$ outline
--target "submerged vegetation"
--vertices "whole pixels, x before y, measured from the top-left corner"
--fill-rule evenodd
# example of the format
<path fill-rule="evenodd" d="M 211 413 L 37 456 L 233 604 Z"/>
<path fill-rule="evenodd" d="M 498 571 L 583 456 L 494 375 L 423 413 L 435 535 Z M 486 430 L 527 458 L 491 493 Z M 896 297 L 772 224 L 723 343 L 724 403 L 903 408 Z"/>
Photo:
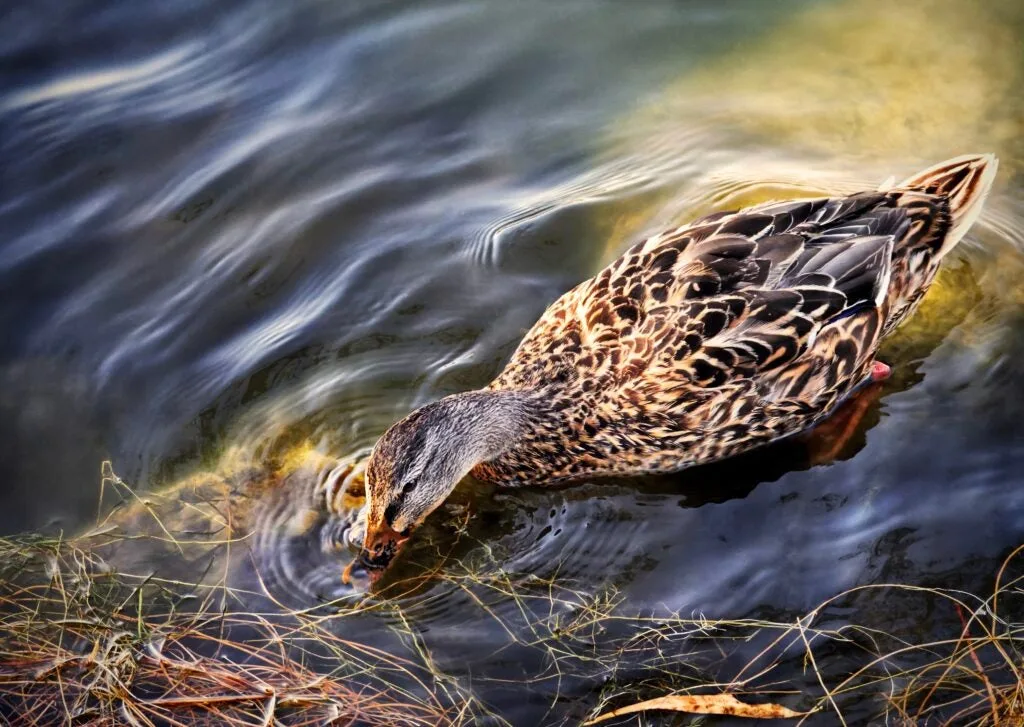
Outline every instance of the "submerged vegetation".
<path fill-rule="evenodd" d="M 314 614 L 247 614 L 226 612 L 216 589 L 113 572 L 99 558 L 74 542 L 27 539 L 0 542 L 3 563 L 0 674 L 0 698 L 5 716 L 18 714 L 24 724 L 104 724 L 317 725 L 337 720 L 369 725 L 433 725 L 457 722 L 466 704 L 437 685 L 421 682 L 418 667 L 386 654 L 334 637 Z M 313 664 L 331 662 L 335 666 L 319 673 Z M 408 690 L 395 685 L 404 680 L 419 687 Z"/>
<path fill-rule="evenodd" d="M 549 580 L 502 571 L 486 546 L 415 579 L 390 584 L 386 593 L 298 610 L 285 607 L 267 593 L 245 593 L 221 581 L 195 583 L 121 571 L 103 557 L 113 541 L 184 536 L 162 524 L 156 533 L 128 533 L 109 526 L 70 540 L 28 536 L 0 539 L 0 711 L 27 724 L 122 724 L 311 725 L 331 722 L 367 725 L 448 725 L 507 722 L 474 697 L 474 683 L 449 675 L 431 657 L 412 616 L 403 612 L 403 595 L 421 591 L 426 581 L 462 592 L 507 632 L 510 645 L 539 654 L 543 668 L 513 688 L 528 690 L 534 684 L 555 685 L 555 699 L 572 702 L 572 717 L 581 721 L 667 693 L 706 697 L 676 704 L 722 703 L 709 695 L 730 695 L 749 705 L 772 701 L 800 713 L 794 723 L 823 718 L 828 723 L 861 723 L 863 715 L 886 715 L 891 724 L 1003 725 L 1024 720 L 1022 547 L 1010 553 L 996 573 L 991 593 L 982 597 L 950 589 L 876 583 L 844 592 L 798 618 L 709 619 L 698 615 L 629 612 L 613 586 L 595 595 L 557 577 Z M 338 635 L 337 622 L 375 612 L 382 613 L 411 658 Z M 922 628 L 909 635 L 836 619 L 853 602 L 898 614 L 919 614 Z M 944 610 L 957 613 L 962 628 L 943 634 L 927 624 L 950 622 L 935 616 Z M 262 613 L 248 609 L 255 595 L 269 605 Z"/>

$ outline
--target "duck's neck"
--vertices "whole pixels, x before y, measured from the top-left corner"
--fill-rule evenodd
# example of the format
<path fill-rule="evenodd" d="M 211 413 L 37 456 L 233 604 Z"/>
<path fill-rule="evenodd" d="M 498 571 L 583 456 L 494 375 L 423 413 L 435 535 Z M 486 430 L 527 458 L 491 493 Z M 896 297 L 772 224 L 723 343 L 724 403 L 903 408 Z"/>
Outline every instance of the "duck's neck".
<path fill-rule="evenodd" d="M 478 390 L 448 396 L 428 406 L 435 409 L 439 418 L 446 447 L 455 462 L 460 476 L 465 474 L 478 465 L 496 459 L 510 450 L 527 434 L 540 414 L 537 402 L 524 392 L 497 390 Z"/>

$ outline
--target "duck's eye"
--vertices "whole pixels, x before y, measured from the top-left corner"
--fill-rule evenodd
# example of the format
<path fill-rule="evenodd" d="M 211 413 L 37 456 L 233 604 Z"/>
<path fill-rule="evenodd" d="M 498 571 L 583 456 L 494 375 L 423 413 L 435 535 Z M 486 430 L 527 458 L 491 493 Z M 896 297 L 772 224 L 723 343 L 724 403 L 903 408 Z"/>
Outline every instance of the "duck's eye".
<path fill-rule="evenodd" d="M 416 487 L 416 480 L 408 480 L 402 487 L 398 495 L 386 508 L 384 514 L 384 520 L 389 526 L 393 526 L 394 521 L 406 499 L 410 492 Z"/>

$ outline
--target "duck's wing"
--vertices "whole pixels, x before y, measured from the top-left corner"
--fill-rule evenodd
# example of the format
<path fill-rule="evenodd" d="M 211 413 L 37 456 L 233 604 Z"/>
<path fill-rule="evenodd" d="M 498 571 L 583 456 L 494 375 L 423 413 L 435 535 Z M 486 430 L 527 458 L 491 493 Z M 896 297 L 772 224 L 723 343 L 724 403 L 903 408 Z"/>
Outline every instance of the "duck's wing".
<path fill-rule="evenodd" d="M 743 379 L 757 379 L 794 394 L 801 377 L 794 368 L 809 353 L 825 356 L 835 377 L 851 376 L 864 364 L 876 345 L 885 315 L 895 252 L 911 232 L 915 217 L 899 204 L 898 195 L 866 193 L 844 198 L 811 200 L 768 205 L 716 220 L 718 226 L 701 239 L 695 239 L 693 229 L 707 228 L 708 222 L 697 223 L 683 236 L 690 241 L 681 253 L 687 256 L 685 273 L 679 277 L 674 295 L 685 297 L 676 306 L 680 330 L 654 360 L 645 378 L 663 376 L 681 386 L 712 388 Z"/>
<path fill-rule="evenodd" d="M 583 390 L 621 389 L 620 398 L 664 402 L 692 390 L 712 389 L 748 379 L 762 388 L 773 382 L 775 395 L 822 392 L 855 375 L 868 359 L 891 318 L 889 311 L 905 303 L 909 268 L 937 252 L 950 225 L 943 200 L 891 191 L 768 204 L 738 212 L 720 212 L 639 243 L 598 274 L 558 299 L 526 335 L 505 370 L 491 386 L 502 388 L 534 387 L 576 379 Z"/>

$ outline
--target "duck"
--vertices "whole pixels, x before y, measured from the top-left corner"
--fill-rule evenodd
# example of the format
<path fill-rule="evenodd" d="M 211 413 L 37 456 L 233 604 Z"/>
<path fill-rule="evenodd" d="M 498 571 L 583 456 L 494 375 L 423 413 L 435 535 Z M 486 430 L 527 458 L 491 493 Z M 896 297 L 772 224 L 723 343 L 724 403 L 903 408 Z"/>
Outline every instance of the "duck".
<path fill-rule="evenodd" d="M 597 274 L 555 300 L 523 338 L 505 367 L 486 388 L 452 394 L 422 406 L 390 427 L 372 447 L 363 475 L 366 501 L 353 531 L 359 554 L 343 573 L 346 583 L 359 562 L 375 582 L 416 530 L 467 475 L 501 487 L 550 486 L 587 478 L 664 474 L 730 457 L 813 428 L 867 382 L 885 380 L 891 369 L 875 357 L 881 342 L 917 308 L 943 261 L 979 216 L 999 166 L 994 154 L 972 154 L 949 159 L 902 181 L 844 196 L 769 202 L 743 209 L 717 212 L 638 242 Z"/>

